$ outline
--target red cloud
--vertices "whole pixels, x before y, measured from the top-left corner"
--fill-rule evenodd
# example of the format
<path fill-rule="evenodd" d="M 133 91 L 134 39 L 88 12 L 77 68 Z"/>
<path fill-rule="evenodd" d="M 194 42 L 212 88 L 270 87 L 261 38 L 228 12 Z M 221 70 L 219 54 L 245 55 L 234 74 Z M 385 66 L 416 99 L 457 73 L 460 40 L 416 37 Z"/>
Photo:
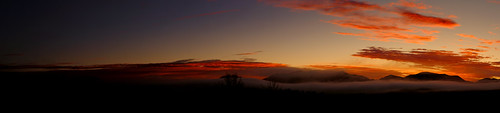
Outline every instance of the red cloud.
<path fill-rule="evenodd" d="M 486 62 L 481 62 L 480 60 L 487 58 L 479 55 L 459 54 L 455 53 L 452 51 L 437 50 L 421 49 L 415 49 L 411 51 L 407 51 L 395 50 L 378 47 L 370 47 L 367 49 L 363 49 L 359 52 L 352 55 L 355 56 L 369 58 L 390 60 L 394 61 L 403 62 L 409 62 L 417 64 L 422 67 L 425 67 L 431 69 L 439 69 L 447 73 L 459 74 L 466 79 L 471 80 L 476 80 L 480 78 L 483 78 L 495 76 L 500 76 L 500 67 L 493 66 L 493 64 Z"/>
<path fill-rule="evenodd" d="M 81 70 L 81 73 L 95 73 L 97 76 L 101 74 L 106 74 L 98 77 L 109 78 L 109 79 L 120 78 L 145 78 L 150 77 L 166 79 L 215 79 L 221 76 L 225 73 L 237 73 L 244 77 L 249 78 L 257 78 L 261 79 L 266 77 L 270 73 L 262 74 L 255 74 L 258 72 L 250 72 L 255 69 L 278 68 L 283 68 L 288 67 L 284 64 L 273 63 L 255 62 L 248 62 L 236 60 L 230 61 L 212 60 L 198 61 L 184 60 L 168 63 L 139 64 L 111 64 L 103 65 L 81 66 L 72 66 L 50 65 L 33 65 L 11 66 L 0 66 L 0 69 L 9 70 L 22 69 L 29 70 L 35 69 L 58 70 Z"/>
<path fill-rule="evenodd" d="M 206 13 L 194 15 L 181 17 L 176 19 L 177 20 L 181 20 L 193 18 L 204 16 L 213 15 L 224 13 L 232 12 L 241 11 L 238 9 L 233 9 L 231 10 L 226 10 L 214 12 L 208 13 Z"/>
<path fill-rule="evenodd" d="M 384 41 L 388 41 L 392 39 L 401 40 L 401 42 L 422 44 L 425 42 L 433 41 L 437 36 L 430 36 L 435 33 L 439 33 L 439 31 L 424 29 L 419 27 L 436 27 L 453 28 L 461 25 L 450 19 L 428 16 L 416 13 L 396 6 L 400 6 L 410 8 L 414 8 L 422 10 L 430 8 L 431 6 L 420 3 L 415 3 L 415 1 L 410 1 L 402 0 L 398 3 L 393 3 L 387 6 L 383 6 L 366 2 L 351 0 L 258 0 L 278 7 L 284 7 L 296 10 L 303 10 L 316 11 L 326 15 L 334 16 L 340 18 L 332 20 L 326 22 L 343 27 L 367 31 L 364 33 L 336 33 L 343 35 L 350 35 L 368 37 L 363 40 Z"/>
<path fill-rule="evenodd" d="M 365 23 L 358 21 L 337 21 L 335 22 L 333 21 L 329 22 L 343 27 L 348 27 L 357 29 L 368 30 L 382 30 L 387 31 L 385 30 L 394 31 L 410 31 L 409 29 L 397 27 L 398 26 L 384 25 L 373 25 L 366 23 Z"/>
<path fill-rule="evenodd" d="M 500 62 L 491 62 L 492 65 L 500 65 Z"/>
<path fill-rule="evenodd" d="M 273 5 L 277 7 L 283 7 L 300 10 L 316 10 L 321 11 L 326 14 L 333 15 L 337 15 L 338 13 L 340 17 L 341 14 L 346 14 L 360 10 L 377 10 L 384 9 L 384 8 L 378 5 L 370 4 L 364 2 L 360 2 L 351 0 L 302 0 L 257 0 L 260 2 L 264 2 Z"/>
<path fill-rule="evenodd" d="M 461 26 L 452 20 L 451 19 L 447 19 L 435 17 L 422 15 L 417 13 L 406 11 L 403 12 L 399 14 L 404 17 L 405 22 L 414 23 L 412 24 L 419 26 L 429 26 L 442 27 L 453 28 L 459 26 Z"/>
<path fill-rule="evenodd" d="M 485 50 L 478 49 L 468 48 L 461 48 L 459 49 L 465 51 L 478 52 L 488 52 Z"/>
<path fill-rule="evenodd" d="M 492 0 L 487 0 L 487 2 L 492 3 L 500 4 L 500 1 Z"/>

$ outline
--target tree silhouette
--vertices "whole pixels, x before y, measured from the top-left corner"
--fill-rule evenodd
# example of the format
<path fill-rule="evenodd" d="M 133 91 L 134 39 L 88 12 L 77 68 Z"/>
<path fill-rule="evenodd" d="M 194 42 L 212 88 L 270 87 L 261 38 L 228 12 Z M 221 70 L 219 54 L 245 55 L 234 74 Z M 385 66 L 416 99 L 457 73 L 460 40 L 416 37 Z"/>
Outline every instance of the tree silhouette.
<path fill-rule="evenodd" d="M 224 86 L 228 88 L 239 88 L 243 87 L 244 84 L 243 83 L 241 79 L 243 77 L 236 75 L 238 74 L 226 74 L 226 75 L 219 77 L 224 80 Z"/>
<path fill-rule="evenodd" d="M 281 88 L 279 84 L 277 84 L 279 83 L 273 80 L 270 80 L 267 84 L 267 88 L 273 90 L 280 90 Z"/>

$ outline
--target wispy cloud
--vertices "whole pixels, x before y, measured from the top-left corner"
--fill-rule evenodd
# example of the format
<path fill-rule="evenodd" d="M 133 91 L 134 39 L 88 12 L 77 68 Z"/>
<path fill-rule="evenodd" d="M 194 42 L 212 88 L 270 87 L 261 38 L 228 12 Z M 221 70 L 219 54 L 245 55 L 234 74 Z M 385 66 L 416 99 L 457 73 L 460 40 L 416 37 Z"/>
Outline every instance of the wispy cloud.
<path fill-rule="evenodd" d="M 459 53 L 466 55 L 474 55 L 475 56 L 479 55 L 480 52 L 487 52 L 487 50 L 478 49 L 470 48 L 460 48 L 461 52 Z"/>
<path fill-rule="evenodd" d="M 399 0 L 399 2 L 389 3 L 390 6 L 401 6 L 411 8 L 423 9 L 427 9 L 432 8 L 432 6 L 422 3 L 417 3 L 416 4 L 417 0 Z"/>
<path fill-rule="evenodd" d="M 478 47 L 486 49 L 490 49 L 490 47 L 488 46 L 475 46 Z"/>
<path fill-rule="evenodd" d="M 426 29 L 430 27 L 445 28 L 454 28 L 461 25 L 450 19 L 425 15 L 416 12 L 428 11 L 432 6 L 420 3 L 416 0 L 401 0 L 396 3 L 391 3 L 387 5 L 379 5 L 366 2 L 351 0 L 259 0 L 259 1 L 278 7 L 283 7 L 295 10 L 319 11 L 322 14 L 341 18 L 330 20 L 325 22 L 337 25 L 342 27 L 366 31 L 363 33 L 357 33 L 335 32 L 336 34 L 366 37 L 362 40 L 383 41 L 393 41 L 409 43 L 424 44 L 424 42 L 430 42 L 438 37 L 431 35 L 439 32 L 440 31 Z"/>
<path fill-rule="evenodd" d="M 413 12 L 409 11 L 405 11 L 399 14 L 404 17 L 404 21 L 412 24 L 417 26 L 432 27 L 442 27 L 453 28 L 458 26 L 460 25 L 450 19 L 435 17 L 431 16 L 427 16 Z"/>
<path fill-rule="evenodd" d="M 465 34 L 456 34 L 459 36 L 472 39 L 477 39 L 475 40 L 481 41 L 482 44 L 487 44 L 492 45 L 496 43 L 500 43 L 500 40 L 491 40 L 479 38 L 473 35 Z"/>
<path fill-rule="evenodd" d="M 424 44 L 423 41 L 431 41 L 437 39 L 435 36 L 424 36 L 412 34 L 402 33 L 389 32 L 377 31 L 373 31 L 375 32 L 361 33 L 351 33 L 339 32 L 335 32 L 336 34 L 345 35 L 359 36 L 368 37 L 363 40 L 382 41 L 391 41 L 391 39 L 395 39 L 402 40 L 407 43 Z"/>
<path fill-rule="evenodd" d="M 498 34 L 491 31 L 488 31 L 489 34 L 493 35 L 497 35 Z"/>
<path fill-rule="evenodd" d="M 488 3 L 491 3 L 500 4 L 500 1 L 494 0 L 487 0 Z"/>
<path fill-rule="evenodd" d="M 454 15 L 449 15 L 446 17 L 451 18 L 458 18 L 458 16 Z"/>
<path fill-rule="evenodd" d="M 480 49 L 468 48 L 461 48 L 459 49 L 465 51 L 478 52 L 486 52 L 488 51 Z"/>
<path fill-rule="evenodd" d="M 237 55 L 255 55 L 260 53 L 264 51 L 256 51 L 254 52 L 242 53 L 234 54 Z"/>
<path fill-rule="evenodd" d="M 225 10 L 213 12 L 200 14 L 187 16 L 177 18 L 176 20 L 182 20 L 194 18 L 199 17 L 213 15 L 225 13 L 234 12 L 241 11 L 238 9 L 233 9 L 231 10 Z"/>
<path fill-rule="evenodd" d="M 485 57 L 478 54 L 478 52 L 483 52 L 483 50 L 466 48 L 462 52 L 458 53 L 451 51 L 440 50 L 422 49 L 416 49 L 409 51 L 396 50 L 392 49 L 388 49 L 380 47 L 370 47 L 366 49 L 362 49 L 359 53 L 353 54 L 353 56 L 369 58 L 378 59 L 382 59 L 395 61 L 402 62 L 409 62 L 417 64 L 421 67 L 432 69 L 438 69 L 435 71 L 442 71 L 446 73 L 455 74 L 460 74 L 465 79 L 472 80 L 476 80 L 480 78 L 485 78 L 495 76 L 500 76 L 500 67 L 493 66 L 493 64 L 485 62 L 480 61 L 490 57 Z"/>

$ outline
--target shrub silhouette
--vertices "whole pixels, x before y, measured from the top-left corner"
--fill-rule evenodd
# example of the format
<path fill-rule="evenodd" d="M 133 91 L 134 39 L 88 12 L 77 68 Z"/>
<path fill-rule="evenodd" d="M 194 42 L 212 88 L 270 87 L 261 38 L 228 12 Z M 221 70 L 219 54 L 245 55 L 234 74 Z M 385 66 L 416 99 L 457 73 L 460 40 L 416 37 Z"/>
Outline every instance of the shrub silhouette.
<path fill-rule="evenodd" d="M 219 77 L 224 80 L 224 87 L 229 88 L 239 88 L 243 87 L 244 84 L 243 83 L 241 79 L 243 77 L 236 75 L 238 74 L 226 74 L 226 75 Z"/>
<path fill-rule="evenodd" d="M 279 84 L 278 83 L 278 82 L 271 80 L 267 83 L 267 88 L 273 90 L 280 90 L 281 88 Z"/>

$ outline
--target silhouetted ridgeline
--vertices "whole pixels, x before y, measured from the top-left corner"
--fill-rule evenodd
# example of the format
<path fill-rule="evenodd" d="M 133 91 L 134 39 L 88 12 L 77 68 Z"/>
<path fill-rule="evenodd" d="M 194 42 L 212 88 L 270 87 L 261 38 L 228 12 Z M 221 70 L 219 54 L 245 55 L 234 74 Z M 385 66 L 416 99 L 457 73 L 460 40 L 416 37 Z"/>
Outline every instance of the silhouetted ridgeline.
<path fill-rule="evenodd" d="M 368 78 L 363 76 L 358 75 L 354 75 L 341 71 L 326 71 L 324 70 L 320 71 L 312 70 L 307 71 L 299 71 L 288 73 L 273 74 L 263 80 L 266 80 L 284 83 L 294 83 L 317 82 L 353 82 L 372 81 Z M 393 75 L 389 75 L 382 78 L 379 80 L 398 80 L 419 81 L 447 81 L 464 82 L 468 82 L 458 76 L 453 76 L 444 74 L 440 74 L 428 72 L 421 72 L 421 73 L 410 75 L 403 77 Z M 477 82 L 483 83 L 488 82 L 494 82 L 498 79 L 488 78 L 483 79 Z"/>
<path fill-rule="evenodd" d="M 289 73 L 274 74 L 264 79 L 265 80 L 273 81 L 277 82 L 286 83 L 295 83 L 316 82 L 355 82 L 368 81 L 372 80 L 363 76 L 358 75 L 354 75 L 341 71 L 317 71 L 311 70 L 309 71 L 300 71 Z M 421 73 L 410 75 L 403 77 L 393 75 L 389 75 L 382 78 L 379 80 L 399 80 L 420 81 L 448 81 L 463 82 L 467 82 L 459 76 L 452 76 L 444 74 L 440 74 L 428 72 L 421 72 Z M 488 78 L 481 81 L 485 82 L 489 81 L 492 82 L 495 80 Z"/>
<path fill-rule="evenodd" d="M 500 79 L 492 78 L 484 78 L 476 82 L 479 83 L 495 83 L 500 82 Z"/>
<path fill-rule="evenodd" d="M 439 74 L 427 72 L 423 72 L 413 75 L 409 75 L 405 77 L 405 79 L 412 80 L 438 80 L 445 81 L 449 81 L 466 82 L 461 77 L 457 76 L 452 76 L 444 74 Z"/>
<path fill-rule="evenodd" d="M 285 83 L 295 83 L 314 82 L 352 82 L 367 81 L 371 80 L 369 78 L 362 76 L 349 74 L 343 71 L 332 71 L 334 70 L 328 71 L 321 71 L 311 70 L 309 71 L 299 71 L 290 73 L 286 73 L 270 75 L 270 76 L 264 79 L 265 80 L 278 82 Z"/>
<path fill-rule="evenodd" d="M 404 78 L 399 76 L 391 75 L 387 75 L 389 76 L 386 76 L 380 79 L 381 80 L 404 80 Z"/>
<path fill-rule="evenodd" d="M 422 72 L 417 74 L 411 75 L 409 75 L 405 77 L 401 77 L 393 75 L 389 75 L 380 79 L 381 80 L 406 80 L 423 81 L 450 81 L 463 82 L 467 82 L 460 77 L 458 76 L 452 76 L 444 74 L 440 74 L 428 72 Z"/>

